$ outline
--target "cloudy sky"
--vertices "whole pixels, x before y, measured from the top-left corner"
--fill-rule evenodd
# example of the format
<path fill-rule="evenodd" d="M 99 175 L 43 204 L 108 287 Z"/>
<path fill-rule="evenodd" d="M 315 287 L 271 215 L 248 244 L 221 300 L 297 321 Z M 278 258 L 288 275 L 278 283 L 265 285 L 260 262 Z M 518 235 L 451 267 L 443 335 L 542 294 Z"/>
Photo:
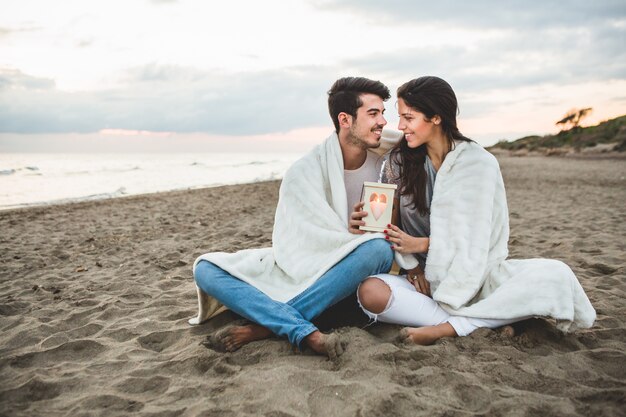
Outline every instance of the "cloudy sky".
<path fill-rule="evenodd" d="M 381 80 L 394 90 L 403 82 L 422 75 L 438 75 L 451 83 L 460 101 L 459 123 L 464 133 L 486 145 L 501 139 L 556 132 L 555 122 L 570 108 L 593 107 L 594 111 L 585 123 L 592 124 L 626 113 L 626 3 L 622 0 L 574 1 L 449 1 L 291 0 L 243 0 L 224 2 L 201 0 L 65 0 L 59 3 L 46 0 L 0 0 L 0 151 L 135 150 L 152 151 L 193 150 L 274 150 L 301 151 L 320 141 L 333 129 L 326 108 L 326 92 L 336 78 L 353 74 Z M 395 127 L 398 121 L 393 97 L 387 104 L 388 125 Z"/>

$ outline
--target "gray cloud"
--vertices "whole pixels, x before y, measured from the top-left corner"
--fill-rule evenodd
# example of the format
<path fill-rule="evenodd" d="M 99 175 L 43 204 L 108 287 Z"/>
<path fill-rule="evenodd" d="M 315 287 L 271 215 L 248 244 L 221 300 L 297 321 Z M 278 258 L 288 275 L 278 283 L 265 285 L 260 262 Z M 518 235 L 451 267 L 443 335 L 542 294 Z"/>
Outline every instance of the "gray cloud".
<path fill-rule="evenodd" d="M 94 40 L 91 38 L 84 38 L 86 39 L 82 39 L 76 43 L 76 46 L 80 48 L 85 48 L 89 47 L 94 44 Z"/>
<path fill-rule="evenodd" d="M 383 2 L 372 0 L 314 0 L 310 2 L 323 10 L 345 10 L 352 13 L 365 15 L 373 21 L 381 21 L 388 24 L 407 23 L 417 24 L 424 23 L 443 23 L 463 27 L 520 29 L 531 30 L 539 28 L 578 25 L 586 26 L 617 19 L 623 20 L 626 16 L 626 3 L 621 0 L 604 0 L 596 3 L 586 0 L 571 0 L 567 2 L 555 0 L 546 0 L 530 3 L 525 0 L 511 0 L 504 2 L 493 0 L 478 0 L 466 2 L 451 0 L 444 0 L 425 2 L 410 0 L 391 0 Z"/>
<path fill-rule="evenodd" d="M 380 74 L 383 79 L 392 79 L 404 81 L 423 75 L 437 75 L 449 81 L 457 92 L 464 94 L 473 94 L 492 91 L 539 86 L 547 84 L 565 85 L 588 82 L 626 79 L 626 50 L 623 46 L 626 42 L 626 26 L 607 26 L 592 30 L 576 29 L 568 30 L 555 28 L 538 31 L 509 31 L 496 38 L 481 41 L 478 45 L 443 47 L 434 48 L 426 42 L 414 42 L 419 46 L 406 48 L 399 53 L 394 51 L 374 57 L 364 57 L 347 61 L 348 65 L 358 71 L 373 71 Z M 464 114 L 472 116 L 489 112 L 494 107 L 507 104 L 502 102 L 494 103 L 482 102 L 469 108 Z"/>
<path fill-rule="evenodd" d="M 334 10 L 340 9 L 364 15 L 375 24 L 384 21 L 391 25 L 433 23 L 440 25 L 440 31 L 461 27 L 478 29 L 499 28 L 494 37 L 481 40 L 470 46 L 433 47 L 439 30 L 425 39 L 391 40 L 398 50 L 349 59 L 322 67 L 311 66 L 253 73 L 231 73 L 152 64 L 130 69 L 119 75 L 120 87 L 104 91 L 82 92 L 65 92 L 55 88 L 54 80 L 34 77 L 16 70 L 0 70 L 0 132 L 93 132 L 105 128 L 228 134 L 256 134 L 283 131 L 305 126 L 330 125 L 326 107 L 326 91 L 336 78 L 350 68 L 350 73 L 393 82 L 405 81 L 423 75 L 438 75 L 449 81 L 460 96 L 472 96 L 472 102 L 460 100 L 463 117 L 476 116 L 506 105 L 506 100 L 480 100 L 481 92 L 543 86 L 626 79 L 626 7 L 623 1 L 605 1 L 598 3 L 575 1 L 564 3 L 553 1 L 529 4 L 521 1 L 506 2 L 506 7 L 497 2 L 479 1 L 465 3 L 442 1 L 428 3 L 396 0 L 385 2 L 338 0 L 317 2 L 318 7 Z M 536 98 L 539 106 L 551 98 Z M 511 94 L 509 101 L 513 103 L 517 98 Z M 0 29 L 0 37 L 5 33 L 9 29 Z"/>
<path fill-rule="evenodd" d="M 283 131 L 305 126 L 330 124 L 327 114 L 325 93 L 334 80 L 334 75 L 323 69 L 305 67 L 249 74 L 230 74 L 200 71 L 181 67 L 150 65 L 130 70 L 124 75 L 125 87 L 109 91 L 70 93 L 49 88 L 33 95 L 37 83 L 44 84 L 48 81 L 13 72 L 2 72 L 0 84 L 4 86 L 0 95 L 0 131 L 22 133 L 31 132 L 93 132 L 104 128 L 188 132 L 207 132 L 219 134 L 258 134 Z"/>
<path fill-rule="evenodd" d="M 47 90 L 55 88 L 55 82 L 51 79 L 31 76 L 15 69 L 0 69 L 0 93 L 6 93 L 6 90 L 10 89 L 21 90 Z"/>

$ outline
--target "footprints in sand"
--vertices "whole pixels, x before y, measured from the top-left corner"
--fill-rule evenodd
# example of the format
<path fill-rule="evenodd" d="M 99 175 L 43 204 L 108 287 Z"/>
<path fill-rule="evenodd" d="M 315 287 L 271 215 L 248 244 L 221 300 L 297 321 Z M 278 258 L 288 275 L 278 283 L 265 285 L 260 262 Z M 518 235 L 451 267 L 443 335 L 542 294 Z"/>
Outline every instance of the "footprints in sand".
<path fill-rule="evenodd" d="M 339 409 L 342 415 L 358 415 L 362 405 L 355 401 L 354 394 L 363 390 L 364 387 L 358 384 L 343 384 L 341 385 L 333 385 L 320 387 L 308 395 L 307 402 L 308 408 L 310 415 L 319 416 L 330 416 L 336 415 Z"/>
<path fill-rule="evenodd" d="M 591 265 L 590 264 L 590 268 L 597 272 L 601 274 L 608 275 L 612 274 L 618 270 L 618 268 L 610 265 L 608 265 L 601 263 L 595 263 Z"/>
<path fill-rule="evenodd" d="M 104 326 L 95 323 L 91 323 L 84 326 L 64 332 L 57 333 L 43 340 L 40 345 L 43 348 L 50 348 L 75 339 L 88 337 L 97 334 Z"/>
<path fill-rule="evenodd" d="M 180 331 L 169 331 L 153 332 L 141 337 L 136 339 L 143 348 L 157 352 L 160 352 L 171 347 L 177 343 L 181 341 L 181 337 L 183 332 L 182 330 Z"/>
<path fill-rule="evenodd" d="M 45 382 L 39 378 L 35 377 L 22 385 L 15 388 L 0 392 L 0 404 L 5 404 L 10 401 L 20 403 L 36 402 L 39 401 L 52 399 L 60 395 L 62 390 L 60 382 Z"/>
<path fill-rule="evenodd" d="M 147 378 L 133 377 L 129 377 L 120 382 L 115 384 L 115 388 L 124 393 L 137 394 L 148 393 L 151 395 L 157 395 L 162 394 L 167 391 L 170 385 L 170 379 L 162 376 L 156 376 Z"/>
<path fill-rule="evenodd" d="M 92 360 L 98 355 L 106 350 L 106 347 L 101 343 L 91 340 L 76 340 L 64 343 L 57 347 L 39 352 L 32 352 L 16 356 L 10 360 L 11 366 L 19 368 L 35 367 L 50 363 L 59 364 L 66 361 L 74 363 L 79 362 L 87 362 Z"/>
<path fill-rule="evenodd" d="M 142 402 L 125 398 L 115 395 L 110 395 L 106 394 L 104 395 L 100 395 L 90 396 L 75 403 L 74 409 L 78 412 L 80 410 L 92 410 L 96 409 L 105 414 L 110 413 L 132 413 L 140 411 L 144 408 L 144 403 Z"/>

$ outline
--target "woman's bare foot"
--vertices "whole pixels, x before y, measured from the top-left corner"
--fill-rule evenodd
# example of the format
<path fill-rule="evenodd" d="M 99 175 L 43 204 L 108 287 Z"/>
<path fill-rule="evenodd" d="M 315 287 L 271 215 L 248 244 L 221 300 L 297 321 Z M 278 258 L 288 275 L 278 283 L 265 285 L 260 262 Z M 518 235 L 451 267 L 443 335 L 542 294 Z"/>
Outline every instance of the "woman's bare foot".
<path fill-rule="evenodd" d="M 343 354 L 345 345 L 337 333 L 328 334 L 324 334 L 319 331 L 315 331 L 307 336 L 304 340 L 307 345 L 314 351 L 319 354 L 328 356 L 332 360 L 334 360 Z"/>
<path fill-rule="evenodd" d="M 209 341 L 213 348 L 230 352 L 238 350 L 239 348 L 248 343 L 268 338 L 273 334 L 270 330 L 257 324 L 248 324 L 246 325 L 240 325 L 230 326 L 220 330 L 209 336 Z"/>
<path fill-rule="evenodd" d="M 403 341 L 420 345 L 430 345 L 443 337 L 456 337 L 457 335 L 455 330 L 448 322 L 438 325 L 415 328 L 407 327 L 400 330 L 400 337 Z"/>

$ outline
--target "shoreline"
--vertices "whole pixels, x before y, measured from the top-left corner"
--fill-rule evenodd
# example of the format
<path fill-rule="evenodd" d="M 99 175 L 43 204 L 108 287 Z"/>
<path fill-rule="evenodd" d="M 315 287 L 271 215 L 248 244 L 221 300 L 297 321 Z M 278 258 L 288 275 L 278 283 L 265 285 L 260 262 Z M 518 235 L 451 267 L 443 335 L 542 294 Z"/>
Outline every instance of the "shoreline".
<path fill-rule="evenodd" d="M 336 329 L 348 342 L 345 353 L 336 363 L 308 351 L 296 353 L 286 340 L 274 338 L 252 343 L 233 353 L 219 353 L 203 345 L 208 335 L 238 318 L 228 311 L 200 326 L 188 326 L 187 319 L 197 314 L 196 296 L 191 269 L 195 257 L 207 252 L 227 252 L 270 246 L 280 180 L 188 190 L 171 191 L 59 205 L 0 210 L 0 327 L 0 414 L 16 416 L 51 415 L 173 416 L 218 415 L 310 416 L 519 415 L 534 417 L 555 416 L 622 415 L 626 369 L 615 365 L 626 361 L 626 261 L 624 209 L 626 198 L 626 166 L 619 160 L 498 156 L 507 191 L 510 219 L 509 258 L 558 258 L 571 267 L 599 314 L 593 328 L 569 334 L 559 333 L 551 320 L 533 319 L 517 324 L 514 338 L 483 328 L 463 338 L 447 338 L 427 347 L 400 344 L 396 339 L 401 326 L 378 323 L 369 325 L 352 298 L 331 309 L 316 321 L 322 330 Z"/>
<path fill-rule="evenodd" d="M 280 182 L 283 178 L 276 178 L 274 179 L 265 179 L 257 181 L 247 181 L 224 184 L 195 186 L 135 194 L 121 195 L 89 196 L 76 198 L 62 199 L 44 202 L 33 203 L 29 203 L 13 206 L 0 206 L 0 213 L 8 211 L 19 210 L 24 210 L 67 205 L 73 205 L 83 203 L 123 199 L 133 197 L 148 196 L 166 193 L 172 193 L 224 187 L 251 184 L 270 182 Z M 610 152 L 596 153 L 592 152 L 584 153 L 570 153 L 547 155 L 543 152 L 534 151 L 530 152 L 525 151 L 520 153 L 502 149 L 486 149 L 491 153 L 498 158 L 536 158 L 588 160 L 626 160 L 626 152 Z"/>
<path fill-rule="evenodd" d="M 55 200 L 46 202 L 34 203 L 28 203 L 16 206 L 0 206 L 0 213 L 7 211 L 36 209 L 38 208 L 62 206 L 67 205 L 69 206 L 83 203 L 98 202 L 136 197 L 147 197 L 160 194 L 183 192 L 224 187 L 271 182 L 281 181 L 281 178 L 273 179 L 226 184 L 221 184 L 205 186 L 186 187 L 182 188 L 142 193 L 134 194 L 110 196 L 91 196 L 76 198 Z"/>

